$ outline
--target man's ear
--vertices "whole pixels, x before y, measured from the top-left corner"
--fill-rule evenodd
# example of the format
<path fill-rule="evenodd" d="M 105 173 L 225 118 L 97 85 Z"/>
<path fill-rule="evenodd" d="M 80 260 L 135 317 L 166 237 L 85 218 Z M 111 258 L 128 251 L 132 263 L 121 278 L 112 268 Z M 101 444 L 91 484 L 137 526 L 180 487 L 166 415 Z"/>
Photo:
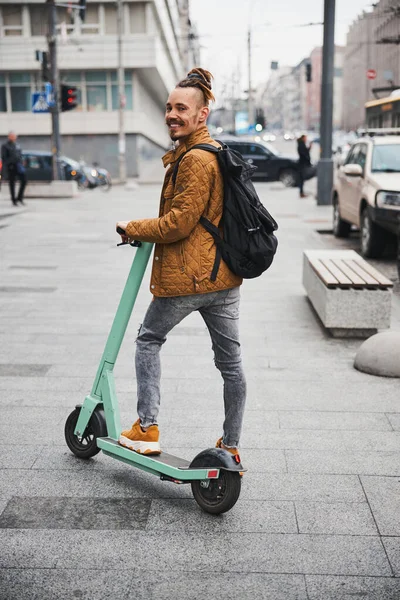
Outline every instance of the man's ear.
<path fill-rule="evenodd" d="M 208 107 L 205 106 L 200 109 L 200 113 L 199 120 L 201 122 L 205 122 L 209 116 L 210 110 Z"/>

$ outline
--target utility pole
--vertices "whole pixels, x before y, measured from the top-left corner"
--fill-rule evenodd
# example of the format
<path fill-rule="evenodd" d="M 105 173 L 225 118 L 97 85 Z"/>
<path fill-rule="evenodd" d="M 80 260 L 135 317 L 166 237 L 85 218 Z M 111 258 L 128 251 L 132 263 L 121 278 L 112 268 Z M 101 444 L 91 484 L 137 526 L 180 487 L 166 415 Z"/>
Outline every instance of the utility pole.
<path fill-rule="evenodd" d="M 252 126 L 254 123 L 254 111 L 253 107 L 252 86 L 252 81 L 251 62 L 252 58 L 251 55 L 252 51 L 251 36 L 251 26 L 249 23 L 248 36 L 248 118 L 249 126 Z"/>
<path fill-rule="evenodd" d="M 324 0 L 324 22 L 323 45 L 321 99 L 321 121 L 320 125 L 321 157 L 318 164 L 318 170 L 317 205 L 329 205 L 332 201 L 333 171 L 332 148 L 333 94 L 334 70 L 334 54 L 335 48 L 334 41 L 335 19 L 335 0 Z"/>
<path fill-rule="evenodd" d="M 56 32 L 57 17 L 55 0 L 47 0 L 48 8 L 48 45 L 50 64 L 50 82 L 52 86 L 53 98 L 53 106 L 49 109 L 51 110 L 52 130 L 52 166 L 53 180 L 60 180 L 59 160 L 60 150 L 60 136 L 59 113 L 59 80 L 57 64 L 57 30 Z"/>
<path fill-rule="evenodd" d="M 119 109 L 119 120 L 118 152 L 119 172 L 119 177 L 120 183 L 126 183 L 126 147 L 124 123 L 124 111 L 126 102 L 124 74 L 123 57 L 123 44 L 122 40 L 123 28 L 123 0 L 117 0 L 117 21 L 118 43 L 118 87 Z"/>

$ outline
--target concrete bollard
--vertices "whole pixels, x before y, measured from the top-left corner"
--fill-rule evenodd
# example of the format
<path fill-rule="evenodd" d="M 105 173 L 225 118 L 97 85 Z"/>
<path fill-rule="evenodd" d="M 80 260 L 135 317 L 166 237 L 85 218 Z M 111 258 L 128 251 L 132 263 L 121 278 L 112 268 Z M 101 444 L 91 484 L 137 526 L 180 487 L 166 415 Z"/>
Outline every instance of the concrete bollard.
<path fill-rule="evenodd" d="M 385 377 L 400 377 L 400 331 L 395 332 L 384 332 L 376 334 L 365 341 L 360 347 L 356 355 L 354 366 L 357 370 L 374 375 Z"/>

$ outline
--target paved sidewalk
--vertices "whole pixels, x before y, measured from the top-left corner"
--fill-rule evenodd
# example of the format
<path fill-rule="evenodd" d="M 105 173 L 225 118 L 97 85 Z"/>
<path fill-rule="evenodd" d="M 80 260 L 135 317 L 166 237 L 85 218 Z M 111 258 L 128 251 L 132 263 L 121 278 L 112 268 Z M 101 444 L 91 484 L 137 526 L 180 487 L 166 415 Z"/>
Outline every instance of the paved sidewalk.
<path fill-rule="evenodd" d="M 187 486 L 176 486 L 101 455 L 87 462 L 77 460 L 64 445 L 63 428 L 68 413 L 88 394 L 134 252 L 129 247 L 116 248 L 115 221 L 157 213 L 159 187 L 142 185 L 134 191 L 86 192 L 77 200 L 30 200 L 22 213 L 7 218 L 0 232 L 0 598 L 6 600 L 102 599 L 185 600 L 211 598 L 285 600 L 398 600 L 400 596 L 400 405 L 398 381 L 373 377 L 355 371 L 351 365 L 360 341 L 330 339 L 322 329 L 308 303 L 301 282 L 302 250 L 332 243 L 314 230 L 330 227 L 330 208 L 316 206 L 312 199 L 299 200 L 296 190 L 283 190 L 279 184 L 259 184 L 260 195 L 280 224 L 279 252 L 271 270 L 261 278 L 246 282 L 242 289 L 242 338 L 249 393 L 241 453 L 247 468 L 239 501 L 230 513 L 216 518 L 200 512 Z M 220 434 L 223 415 L 221 378 L 214 367 L 208 334 L 199 316 L 194 314 L 173 331 L 163 350 L 163 397 L 160 423 L 163 448 L 188 458 L 214 443 Z M 135 385 L 132 359 L 137 328 L 149 301 L 148 273 L 134 312 L 115 373 L 124 426 L 135 417 Z M 400 303 L 399 296 L 394 297 L 392 327 L 400 329 Z M 2 214 L 7 210 L 4 194 L 0 199 Z M 95 520 L 99 510 L 104 520 Z"/>

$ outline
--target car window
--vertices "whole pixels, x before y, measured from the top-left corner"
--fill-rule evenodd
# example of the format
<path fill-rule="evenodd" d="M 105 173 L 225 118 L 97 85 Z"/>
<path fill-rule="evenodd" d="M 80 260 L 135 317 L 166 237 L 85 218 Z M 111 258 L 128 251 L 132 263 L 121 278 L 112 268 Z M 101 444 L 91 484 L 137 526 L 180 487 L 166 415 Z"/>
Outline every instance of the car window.
<path fill-rule="evenodd" d="M 260 146 L 254 144 L 250 144 L 249 143 L 248 148 L 246 153 L 249 154 L 257 156 L 266 156 L 268 151 Z"/>
<path fill-rule="evenodd" d="M 349 152 L 346 159 L 344 164 L 357 164 L 357 157 L 359 149 L 359 144 L 358 144 L 354 146 L 353 147 Z"/>
<path fill-rule="evenodd" d="M 378 145 L 374 146 L 372 156 L 372 164 L 371 168 L 372 172 L 400 172 L 400 144 L 388 144 L 386 145 Z"/>
<path fill-rule="evenodd" d="M 40 159 L 43 167 L 46 168 L 51 168 L 52 166 L 52 161 L 51 156 L 41 156 Z"/>
<path fill-rule="evenodd" d="M 360 144 L 358 153 L 356 157 L 356 164 L 360 165 L 364 171 L 366 160 L 367 152 L 367 148 L 366 144 Z"/>
<path fill-rule="evenodd" d="M 33 155 L 27 155 L 26 158 L 26 166 L 31 169 L 40 169 L 41 167 L 40 161 L 38 157 Z"/>

